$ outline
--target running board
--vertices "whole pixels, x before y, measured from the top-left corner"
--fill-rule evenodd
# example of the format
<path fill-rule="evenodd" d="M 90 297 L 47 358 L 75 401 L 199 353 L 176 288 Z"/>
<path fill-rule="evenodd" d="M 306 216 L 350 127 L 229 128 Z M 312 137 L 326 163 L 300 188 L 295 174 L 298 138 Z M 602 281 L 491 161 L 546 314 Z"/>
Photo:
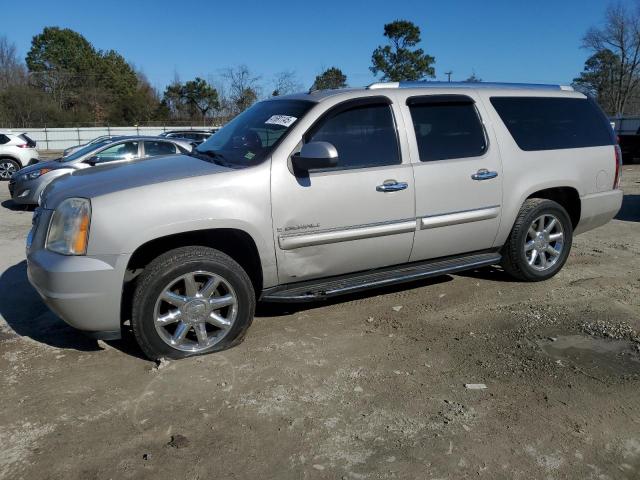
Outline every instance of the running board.
<path fill-rule="evenodd" d="M 413 263 L 356 273 L 283 285 L 266 289 L 261 296 L 261 301 L 274 302 L 301 302 L 326 298 L 396 284 L 492 265 L 500 263 L 501 255 L 495 252 L 485 252 Z"/>

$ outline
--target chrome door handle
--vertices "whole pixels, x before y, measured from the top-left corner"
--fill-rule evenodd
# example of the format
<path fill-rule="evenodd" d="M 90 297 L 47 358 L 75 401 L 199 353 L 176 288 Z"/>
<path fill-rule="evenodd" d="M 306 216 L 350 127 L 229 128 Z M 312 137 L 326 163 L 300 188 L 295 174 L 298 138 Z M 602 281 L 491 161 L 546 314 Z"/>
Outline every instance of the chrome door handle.
<path fill-rule="evenodd" d="M 470 177 L 474 180 L 479 180 L 477 181 L 492 179 L 497 177 L 498 173 L 494 171 L 490 171 L 486 169 L 480 169 Z"/>
<path fill-rule="evenodd" d="M 376 191 L 381 192 L 393 192 L 403 190 L 408 188 L 408 183 L 404 182 L 398 182 L 394 180 L 390 180 L 383 183 L 384 184 L 376 186 Z"/>

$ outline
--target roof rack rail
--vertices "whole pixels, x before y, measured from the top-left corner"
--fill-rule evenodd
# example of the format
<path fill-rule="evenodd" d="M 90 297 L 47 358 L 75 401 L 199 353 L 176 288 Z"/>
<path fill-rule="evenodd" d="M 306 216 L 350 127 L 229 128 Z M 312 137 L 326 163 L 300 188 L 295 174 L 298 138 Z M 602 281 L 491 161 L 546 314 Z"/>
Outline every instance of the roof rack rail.
<path fill-rule="evenodd" d="M 453 82 L 431 81 L 404 81 L 402 82 L 378 82 L 370 84 L 366 89 L 401 88 L 461 88 L 484 89 L 496 88 L 528 90 L 530 89 L 551 90 L 574 91 L 573 87 L 567 85 L 553 84 L 515 83 L 491 82 Z"/>

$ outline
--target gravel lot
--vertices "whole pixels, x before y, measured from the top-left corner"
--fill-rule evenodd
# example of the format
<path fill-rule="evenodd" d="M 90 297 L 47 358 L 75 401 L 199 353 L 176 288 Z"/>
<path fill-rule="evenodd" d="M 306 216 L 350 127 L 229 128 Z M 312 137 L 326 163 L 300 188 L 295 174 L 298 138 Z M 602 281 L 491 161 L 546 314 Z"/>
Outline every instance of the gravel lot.
<path fill-rule="evenodd" d="M 551 281 L 534 284 L 512 282 L 496 269 L 486 269 L 296 308 L 262 305 L 244 344 L 223 353 L 159 365 L 145 360 L 130 341 L 104 343 L 86 339 L 49 312 L 27 281 L 23 247 L 32 214 L 12 207 L 5 182 L 0 185 L 0 401 L 0 479 L 219 478 L 335 479 L 422 478 L 516 478 L 640 479 L 640 226 L 640 165 L 624 167 L 625 204 L 616 221 L 576 238 L 567 266 Z M 485 384 L 487 389 L 471 390 L 464 384 Z"/>

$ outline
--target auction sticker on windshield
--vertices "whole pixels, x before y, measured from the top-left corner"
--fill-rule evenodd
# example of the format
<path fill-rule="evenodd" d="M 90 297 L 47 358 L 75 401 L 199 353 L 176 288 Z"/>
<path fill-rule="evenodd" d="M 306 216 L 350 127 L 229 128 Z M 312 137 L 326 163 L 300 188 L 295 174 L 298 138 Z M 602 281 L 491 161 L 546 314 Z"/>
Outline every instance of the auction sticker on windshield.
<path fill-rule="evenodd" d="M 291 126 L 297 119 L 297 117 L 290 116 L 284 115 L 273 115 L 265 121 L 265 124 L 269 124 L 280 125 L 286 127 Z"/>

